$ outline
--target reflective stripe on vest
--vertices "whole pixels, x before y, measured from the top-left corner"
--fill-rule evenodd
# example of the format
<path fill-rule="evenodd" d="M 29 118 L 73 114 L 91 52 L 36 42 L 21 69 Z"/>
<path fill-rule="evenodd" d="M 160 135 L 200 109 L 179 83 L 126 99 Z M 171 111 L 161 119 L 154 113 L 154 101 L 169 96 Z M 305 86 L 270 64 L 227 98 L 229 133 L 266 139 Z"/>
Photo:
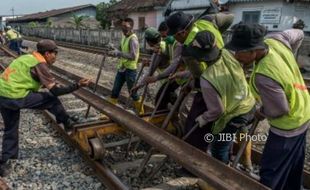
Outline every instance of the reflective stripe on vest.
<path fill-rule="evenodd" d="M 206 69 L 202 75 L 202 77 L 212 84 L 212 85 L 220 95 L 222 104 L 224 108 L 224 112 L 213 125 L 212 130 L 212 134 L 217 134 L 223 131 L 229 121 L 235 117 L 248 113 L 253 107 L 255 104 L 255 100 L 251 92 L 247 82 L 242 68 L 239 62 L 226 50 L 222 48 L 222 54 L 220 59 L 215 63 L 211 66 Z"/>
<path fill-rule="evenodd" d="M 259 98 L 259 94 L 255 85 L 255 74 L 261 74 L 270 78 L 274 80 L 279 83 L 282 87 L 285 93 L 286 97 L 288 101 L 290 110 L 288 114 L 283 116 L 279 118 L 273 119 L 267 118 L 272 126 L 284 130 L 292 130 L 297 128 L 301 126 L 310 119 L 310 97 L 303 79 L 298 67 L 297 63 L 291 50 L 288 49 L 285 45 L 278 41 L 273 39 L 266 39 L 265 42 L 269 47 L 269 53 L 255 65 L 250 81 L 253 93 Z"/>
<path fill-rule="evenodd" d="M 139 56 L 139 45 L 138 47 L 138 51 L 135 60 L 130 60 L 123 58 L 121 58 L 118 65 L 117 66 L 118 69 L 124 69 L 124 68 L 133 70 L 137 69 L 138 60 Z M 123 36 L 121 42 L 121 51 L 125 53 L 129 53 L 130 51 L 130 41 L 133 37 L 134 38 L 138 39 L 136 35 L 137 34 L 133 34 L 128 37 Z"/>
<path fill-rule="evenodd" d="M 28 54 L 26 55 L 21 56 L 13 61 L 5 71 L 1 74 L 0 81 L 0 96 L 13 99 L 23 98 L 27 96 L 30 91 L 37 91 L 40 87 L 40 83 L 33 79 L 31 75 L 31 69 L 35 66 L 41 62 L 32 54 Z"/>

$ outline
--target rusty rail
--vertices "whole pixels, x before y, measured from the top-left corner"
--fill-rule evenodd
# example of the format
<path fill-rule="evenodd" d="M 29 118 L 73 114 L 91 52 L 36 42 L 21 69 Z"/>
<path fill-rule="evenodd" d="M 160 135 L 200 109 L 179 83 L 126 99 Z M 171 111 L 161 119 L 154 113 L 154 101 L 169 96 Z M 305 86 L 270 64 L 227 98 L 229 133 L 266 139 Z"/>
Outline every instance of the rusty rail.
<path fill-rule="evenodd" d="M 128 112 L 104 100 L 85 89 L 80 89 L 74 93 L 77 97 L 88 103 L 93 107 L 107 115 L 115 122 L 127 128 L 133 132 L 146 142 L 162 152 L 168 155 L 187 169 L 207 182 L 212 186 L 222 190 L 227 189 L 269 189 L 254 180 L 232 168 L 225 165 L 219 161 L 192 147 L 192 146 L 147 122 Z M 58 81 L 66 85 L 69 82 L 59 77 L 55 77 Z"/>
<path fill-rule="evenodd" d="M 172 158 L 194 174 L 200 177 L 214 187 L 218 189 L 268 189 L 266 187 L 234 169 L 227 166 L 204 153 L 194 148 L 188 144 L 173 136 L 163 131 L 149 123 L 125 111 L 118 107 L 113 105 L 88 91 L 84 89 L 81 89 L 73 93 L 78 97 L 83 100 L 90 103 L 92 106 L 110 116 L 112 120 L 126 127 L 135 133 L 146 142 Z M 107 180 L 107 178 L 111 173 L 106 170 L 106 175 L 102 175 L 103 180 Z M 66 80 L 56 77 L 61 83 L 68 84 Z M 73 140 L 67 138 L 63 138 L 67 141 Z M 111 183 L 108 179 L 107 184 Z M 96 163 L 93 167 L 97 167 Z M 305 172 L 309 176 L 309 172 Z M 111 186 L 115 185 L 113 182 Z M 100 164 L 99 168 L 103 165 Z"/>
<path fill-rule="evenodd" d="M 66 142 L 72 146 L 78 149 L 82 155 L 84 159 L 88 164 L 90 166 L 96 171 L 95 173 L 104 184 L 107 188 L 112 189 L 123 190 L 127 190 L 128 188 L 129 187 L 125 186 L 113 172 L 101 163 L 92 159 L 85 151 L 83 151 L 79 144 L 73 139 L 59 126 L 55 120 L 53 115 L 51 115 L 48 111 L 44 111 L 44 113 L 47 117 L 51 118 L 53 122 L 53 126 L 61 135 Z"/>

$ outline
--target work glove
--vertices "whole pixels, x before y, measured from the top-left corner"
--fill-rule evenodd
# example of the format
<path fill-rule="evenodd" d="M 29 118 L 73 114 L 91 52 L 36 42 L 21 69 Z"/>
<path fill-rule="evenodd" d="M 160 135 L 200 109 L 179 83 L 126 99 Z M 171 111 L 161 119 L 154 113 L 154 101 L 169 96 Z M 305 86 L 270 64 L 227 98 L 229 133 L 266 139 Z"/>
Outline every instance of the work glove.
<path fill-rule="evenodd" d="M 141 60 L 142 64 L 142 66 L 145 67 L 149 67 L 151 63 L 151 60 L 148 58 L 142 58 L 142 62 Z"/>
<path fill-rule="evenodd" d="M 108 55 L 114 57 L 120 57 L 122 53 L 120 50 L 114 49 L 116 50 L 110 51 L 109 50 Z"/>
<path fill-rule="evenodd" d="M 208 123 L 207 120 L 206 121 L 203 117 L 203 114 L 202 114 L 195 119 L 196 123 L 198 123 L 200 128 L 202 128 Z"/>

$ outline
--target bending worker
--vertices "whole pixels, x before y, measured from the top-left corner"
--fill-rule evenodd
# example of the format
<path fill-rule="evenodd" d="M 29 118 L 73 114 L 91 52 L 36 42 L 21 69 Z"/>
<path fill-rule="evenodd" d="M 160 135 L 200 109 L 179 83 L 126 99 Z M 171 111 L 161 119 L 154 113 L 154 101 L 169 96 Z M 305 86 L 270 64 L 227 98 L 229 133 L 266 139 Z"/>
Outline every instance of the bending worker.
<path fill-rule="evenodd" d="M 0 164 L 0 173 L 2 176 L 8 159 L 17 159 L 19 147 L 18 144 L 18 131 L 20 114 L 20 110 L 25 108 L 30 109 L 37 109 L 42 110 L 46 109 L 54 115 L 58 123 L 62 123 L 67 131 L 73 127 L 74 122 L 66 112 L 62 104 L 58 98 L 61 95 L 70 93 L 78 89 L 79 87 L 88 85 L 90 81 L 89 79 L 82 79 L 77 83 L 71 85 L 65 86 L 58 85 L 49 71 L 49 65 L 51 65 L 55 62 L 57 53 L 57 47 L 54 41 L 50 40 L 42 40 L 37 43 L 37 50 L 31 54 L 22 55 L 13 61 L 0 76 L 0 105 L 1 113 L 4 123 L 4 132 L 2 144 L 2 158 Z M 49 91 L 47 92 L 38 92 L 41 86 L 46 87 Z"/>
<path fill-rule="evenodd" d="M 155 28 L 150 27 L 146 29 L 145 34 L 145 39 L 148 45 L 153 49 L 153 53 L 151 59 L 151 61 L 148 73 L 134 89 L 136 90 L 138 88 L 150 83 L 150 78 L 151 78 L 155 77 L 153 75 L 155 71 L 160 74 L 169 66 L 172 60 L 173 47 L 170 47 L 175 44 L 170 45 L 166 43 L 166 42 L 162 40 L 161 35 Z M 175 81 L 170 81 L 168 85 L 168 88 L 166 89 L 164 97 L 159 104 L 158 110 L 168 109 L 167 108 L 168 103 L 169 103 L 173 104 L 176 98 L 175 90 L 179 87 L 179 84 Z M 155 105 L 156 105 L 159 99 L 159 98 L 168 82 L 168 80 L 162 80 L 161 82 L 161 86 L 156 94 L 155 99 Z"/>
<path fill-rule="evenodd" d="M 235 59 L 231 53 L 225 49 L 220 50 L 216 47 L 214 35 L 207 31 L 198 32 L 194 39 L 183 51 L 200 62 L 208 62 L 208 67 L 203 72 L 200 78 L 200 82 L 201 90 L 206 109 L 202 114 L 194 120 L 199 124 L 200 129 L 198 131 L 202 134 L 201 139 L 206 134 L 211 133 L 214 137 L 211 148 L 212 155 L 219 160 L 227 164 L 229 163 L 229 151 L 234 139 L 223 139 L 220 134 L 235 134 L 241 127 L 245 127 L 250 124 L 254 117 L 254 111 L 255 99 L 251 93 L 241 66 L 239 62 Z"/>
<path fill-rule="evenodd" d="M 235 52 L 235 58 L 245 65 L 249 65 L 255 62 L 254 68 L 250 80 L 250 85 L 253 93 L 262 103 L 262 107 L 255 113 L 262 118 L 266 117 L 271 127 L 261 160 L 260 179 L 261 183 L 275 190 L 290 189 L 290 190 L 301 189 L 302 185 L 303 166 L 305 157 L 306 135 L 309 126 L 310 112 L 310 99 L 308 91 L 298 67 L 296 60 L 292 51 L 285 43 L 275 38 L 263 38 L 267 30 L 262 26 L 256 24 L 252 25 L 238 24 L 234 29 L 231 42 L 226 47 Z"/>

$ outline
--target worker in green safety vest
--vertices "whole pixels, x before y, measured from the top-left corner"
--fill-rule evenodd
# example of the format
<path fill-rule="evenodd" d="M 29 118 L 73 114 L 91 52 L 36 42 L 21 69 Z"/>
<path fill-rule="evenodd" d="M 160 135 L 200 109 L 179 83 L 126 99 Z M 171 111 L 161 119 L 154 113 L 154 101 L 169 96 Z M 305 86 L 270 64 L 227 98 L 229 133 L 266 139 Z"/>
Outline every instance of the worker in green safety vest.
<path fill-rule="evenodd" d="M 144 108 L 142 104 L 141 100 L 137 92 L 131 93 L 130 92 L 133 87 L 136 80 L 137 71 L 139 55 L 139 44 L 138 39 L 136 35 L 133 31 L 134 21 L 130 18 L 125 18 L 122 22 L 122 30 L 123 34 L 120 46 L 120 50 L 115 50 L 109 53 L 110 55 L 118 57 L 120 59 L 117 65 L 117 72 L 115 77 L 114 84 L 112 90 L 111 96 L 109 99 L 110 103 L 116 104 L 118 103 L 118 99 L 122 88 L 125 82 L 127 83 L 128 93 L 129 91 L 130 95 L 134 102 L 134 106 L 136 110 L 136 113 L 140 115 L 144 114 Z M 105 119 L 108 117 L 102 114 L 100 119 Z"/>
<path fill-rule="evenodd" d="M 192 42 L 183 50 L 189 55 L 201 62 L 208 62 L 208 66 L 201 75 L 200 80 L 201 91 L 203 96 L 204 104 L 199 106 L 205 108 L 205 111 L 194 120 L 199 124 L 199 128 L 194 133 L 185 140 L 189 142 L 202 140 L 206 144 L 212 143 L 211 150 L 212 155 L 219 160 L 227 164 L 229 163 L 229 154 L 230 148 L 233 142 L 234 138 L 230 138 L 224 139 L 227 137 L 232 137 L 240 128 L 249 126 L 254 117 L 254 111 L 255 99 L 251 92 L 247 82 L 241 65 L 233 56 L 230 52 L 225 49 L 220 50 L 216 45 L 214 36 L 211 32 L 206 31 L 198 32 Z M 212 141 L 204 138 L 205 135 L 213 136 Z"/>
<path fill-rule="evenodd" d="M 1 113 L 4 123 L 4 131 L 2 143 L 2 157 L 0 160 L 0 176 L 7 174 L 8 168 L 7 161 L 10 159 L 17 159 L 19 150 L 18 141 L 18 132 L 21 109 L 32 109 L 47 110 L 55 116 L 57 122 L 63 124 L 66 131 L 71 130 L 75 122 L 73 118 L 68 115 L 58 97 L 58 96 L 70 93 L 81 87 L 89 85 L 90 81 L 89 79 L 82 79 L 78 82 L 70 85 L 63 85 L 57 84 L 53 75 L 49 71 L 49 66 L 55 62 L 58 51 L 57 47 L 54 41 L 50 40 L 42 40 L 37 43 L 37 50 L 30 54 L 23 55 L 14 60 L 4 71 L 0 76 L 0 107 Z M 38 91 L 42 87 L 48 89 L 48 91 Z"/>
<path fill-rule="evenodd" d="M 213 34 L 214 37 L 215 47 L 219 49 L 223 49 L 224 43 L 220 30 L 215 21 L 214 17 L 207 15 L 200 18 L 196 19 L 192 15 L 181 12 L 176 12 L 168 17 L 166 21 L 169 29 L 169 35 L 173 35 L 176 40 L 183 45 L 183 50 L 192 42 L 197 34 L 198 33 L 203 31 L 207 31 Z M 189 72 L 183 72 L 186 79 L 191 77 L 195 80 L 193 80 L 192 88 L 194 87 L 198 92 L 195 94 L 193 102 L 185 123 L 185 133 L 189 132 L 195 124 L 195 119 L 200 115 L 205 112 L 205 107 L 200 105 L 204 105 L 204 102 L 202 94 L 199 90 L 200 88 L 200 77 L 203 72 L 207 67 L 208 62 L 199 61 L 192 56 L 188 54 L 184 51 L 182 51 L 182 58 L 181 58 Z M 202 150 L 206 150 L 206 145 L 203 139 L 193 138 L 189 138 L 192 139 L 188 142 L 194 146 Z M 233 19 L 227 19 L 225 27 L 229 26 Z M 197 132 L 193 132 L 193 137 L 195 134 L 199 135 Z M 172 78 L 178 75 L 177 73 L 170 78 Z M 225 31 L 224 27 L 222 31 Z"/>
<path fill-rule="evenodd" d="M 158 74 L 161 74 L 170 64 L 173 58 L 173 49 L 176 43 L 171 44 L 167 44 L 166 41 L 162 40 L 161 34 L 153 27 L 148 27 L 145 32 L 145 39 L 147 43 L 152 49 L 153 52 L 150 63 L 147 61 L 144 62 L 145 65 L 150 66 L 147 74 L 143 78 L 137 85 L 134 89 L 135 90 L 149 83 L 150 83 L 150 78 L 155 78 L 154 82 L 157 81 L 154 73 L 156 70 Z M 171 80 L 165 92 L 164 98 L 161 101 L 158 107 L 158 110 L 163 110 L 168 108 L 168 103 L 173 104 L 176 99 L 175 91 L 181 84 L 182 86 L 182 81 Z M 155 105 L 156 105 L 160 96 L 168 81 L 166 77 L 166 79 L 160 80 L 161 86 L 158 91 L 155 98 Z"/>
<path fill-rule="evenodd" d="M 22 43 L 22 37 L 19 32 L 15 30 L 10 26 L 6 26 L 5 29 L 6 34 L 6 38 L 8 39 L 9 44 L 9 48 L 14 51 L 19 55 L 21 54 L 21 50 L 20 50 Z"/>
<path fill-rule="evenodd" d="M 243 24 L 239 24 L 234 27 L 231 43 L 227 44 L 227 48 L 234 52 L 234 55 L 237 60 L 246 65 L 254 64 L 254 68 L 250 80 L 250 86 L 255 97 L 262 103 L 262 107 L 256 111 L 256 116 L 262 119 L 266 117 L 270 125 L 269 135 L 264 149 L 261 161 L 260 178 L 260 182 L 274 190 L 291 189 L 302 189 L 302 179 L 305 155 L 306 137 L 307 129 L 309 128 L 310 110 L 310 97 L 308 91 L 298 67 L 292 49 L 280 40 L 276 38 L 264 38 L 266 31 L 265 27 L 257 24 L 249 25 Z"/>

